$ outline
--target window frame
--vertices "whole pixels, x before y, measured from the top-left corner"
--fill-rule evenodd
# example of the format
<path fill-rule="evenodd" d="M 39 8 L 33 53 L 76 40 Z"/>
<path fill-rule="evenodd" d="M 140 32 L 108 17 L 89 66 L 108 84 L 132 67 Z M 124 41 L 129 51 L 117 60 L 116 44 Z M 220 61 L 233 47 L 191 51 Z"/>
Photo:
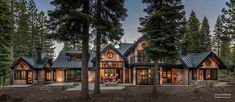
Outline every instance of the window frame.
<path fill-rule="evenodd" d="M 17 80 L 26 80 L 27 79 L 26 72 L 27 74 L 26 70 L 15 70 L 14 73 L 14 79 Z"/>

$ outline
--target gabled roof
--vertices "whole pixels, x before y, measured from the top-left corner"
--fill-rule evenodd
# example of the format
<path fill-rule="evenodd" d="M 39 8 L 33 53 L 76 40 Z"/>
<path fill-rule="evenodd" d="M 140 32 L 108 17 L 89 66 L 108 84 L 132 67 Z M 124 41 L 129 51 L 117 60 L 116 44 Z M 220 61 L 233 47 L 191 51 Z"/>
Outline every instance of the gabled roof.
<path fill-rule="evenodd" d="M 67 55 L 72 54 L 81 54 L 81 51 L 68 51 L 62 50 L 59 54 L 58 56 L 54 62 L 52 68 L 66 68 L 70 69 L 75 68 L 82 68 L 82 61 L 69 61 Z M 89 51 L 89 58 L 88 67 L 91 68 L 93 67 L 93 64 L 91 63 L 91 59 L 94 58 L 95 52 L 93 51 Z"/>
<path fill-rule="evenodd" d="M 44 68 L 44 67 L 48 62 L 49 64 L 49 58 L 45 57 L 43 57 L 42 64 L 40 64 L 36 63 L 36 61 L 33 57 L 25 56 L 19 56 L 21 57 L 17 57 L 13 64 L 14 67 L 18 62 L 22 60 L 23 61 L 28 64 L 31 68 L 36 69 L 40 69 Z"/>
<path fill-rule="evenodd" d="M 135 43 L 134 43 L 123 53 L 126 57 L 131 51 L 133 51 L 139 42 L 145 39 L 145 36 L 140 37 Z"/>
<path fill-rule="evenodd" d="M 186 67 L 191 68 L 199 68 L 200 65 L 208 58 L 214 56 L 218 61 L 221 67 L 226 68 L 226 66 L 215 54 L 211 51 L 205 51 L 207 52 L 197 53 L 188 53 L 181 55 L 181 59 L 185 66 L 186 64 Z"/>
<path fill-rule="evenodd" d="M 109 49 L 111 49 L 116 52 L 122 57 L 126 64 L 127 62 L 128 64 L 128 59 L 122 54 L 130 47 L 127 47 L 131 45 L 129 44 L 125 44 L 124 43 L 123 48 L 116 49 L 113 45 L 110 44 L 106 46 L 101 52 L 101 55 L 103 53 Z M 95 62 L 95 58 L 97 57 L 95 57 L 90 61 Z"/>

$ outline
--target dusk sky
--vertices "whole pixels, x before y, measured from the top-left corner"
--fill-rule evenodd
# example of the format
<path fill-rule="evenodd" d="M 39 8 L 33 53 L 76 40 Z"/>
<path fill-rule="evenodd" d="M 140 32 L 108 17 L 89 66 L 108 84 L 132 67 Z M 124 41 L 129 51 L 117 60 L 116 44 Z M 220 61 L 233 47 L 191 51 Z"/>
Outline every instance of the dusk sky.
<path fill-rule="evenodd" d="M 225 6 L 225 2 L 228 0 L 183 0 L 183 3 L 185 7 L 186 15 L 187 19 L 192 10 L 194 10 L 196 12 L 197 16 L 199 19 L 201 21 L 205 15 L 209 20 L 209 22 L 211 29 L 211 33 L 213 33 L 213 29 L 216 22 L 217 17 L 222 14 L 221 11 Z M 142 0 L 126 0 L 126 4 L 125 5 L 128 11 L 127 12 L 128 16 L 124 22 L 123 23 L 124 32 L 125 34 L 122 40 L 123 41 L 124 41 L 132 43 L 140 37 L 142 35 L 138 32 L 137 28 L 141 25 L 139 25 L 139 18 L 144 16 L 146 14 L 142 11 L 145 7 L 145 6 L 142 2 Z M 40 10 L 42 10 L 46 12 L 53 9 L 53 6 L 49 4 L 51 0 L 35 0 L 37 7 Z M 56 52 L 56 56 L 57 56 L 63 45 L 61 44 L 56 43 L 55 48 L 56 46 L 55 54 Z"/>

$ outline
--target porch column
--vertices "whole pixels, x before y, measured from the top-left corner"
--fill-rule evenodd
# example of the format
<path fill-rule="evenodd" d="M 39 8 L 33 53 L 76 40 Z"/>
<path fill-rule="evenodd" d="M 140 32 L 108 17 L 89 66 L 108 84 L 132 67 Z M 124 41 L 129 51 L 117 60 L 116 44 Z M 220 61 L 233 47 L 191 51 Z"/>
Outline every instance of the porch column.
<path fill-rule="evenodd" d="M 136 85 L 136 68 L 134 66 L 133 71 L 133 85 Z"/>
<path fill-rule="evenodd" d="M 51 70 L 51 81 L 53 81 L 53 70 Z"/>
<path fill-rule="evenodd" d="M 217 80 L 219 80 L 219 76 L 220 70 L 218 67 L 217 74 Z"/>
<path fill-rule="evenodd" d="M 200 80 L 199 73 L 199 68 L 197 68 L 197 80 Z"/>
<path fill-rule="evenodd" d="M 125 67 L 123 67 L 123 83 L 125 83 Z"/>
<path fill-rule="evenodd" d="M 159 82 L 160 80 L 160 85 L 162 85 L 163 84 L 162 79 L 162 67 L 160 67 L 159 74 L 159 80 L 160 78 Z"/>
<path fill-rule="evenodd" d="M 129 83 L 131 83 L 131 68 L 129 68 Z"/>

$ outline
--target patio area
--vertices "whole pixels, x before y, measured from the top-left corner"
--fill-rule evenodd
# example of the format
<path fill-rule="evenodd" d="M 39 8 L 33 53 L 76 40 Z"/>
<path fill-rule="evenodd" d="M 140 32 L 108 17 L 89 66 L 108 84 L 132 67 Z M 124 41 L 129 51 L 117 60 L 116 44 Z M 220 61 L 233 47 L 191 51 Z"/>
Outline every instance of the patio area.
<path fill-rule="evenodd" d="M 4 86 L 4 88 L 24 88 L 32 86 L 33 85 L 7 85 L 9 86 Z"/>
<path fill-rule="evenodd" d="M 100 84 L 100 89 L 103 90 L 121 90 L 125 88 L 127 86 L 131 86 L 131 84 L 120 84 L 113 86 L 107 86 L 103 84 Z M 81 85 L 79 82 L 79 85 L 75 87 L 67 89 L 66 91 L 72 91 L 77 90 L 81 90 Z M 94 90 L 94 83 L 89 83 L 89 90 Z"/>

